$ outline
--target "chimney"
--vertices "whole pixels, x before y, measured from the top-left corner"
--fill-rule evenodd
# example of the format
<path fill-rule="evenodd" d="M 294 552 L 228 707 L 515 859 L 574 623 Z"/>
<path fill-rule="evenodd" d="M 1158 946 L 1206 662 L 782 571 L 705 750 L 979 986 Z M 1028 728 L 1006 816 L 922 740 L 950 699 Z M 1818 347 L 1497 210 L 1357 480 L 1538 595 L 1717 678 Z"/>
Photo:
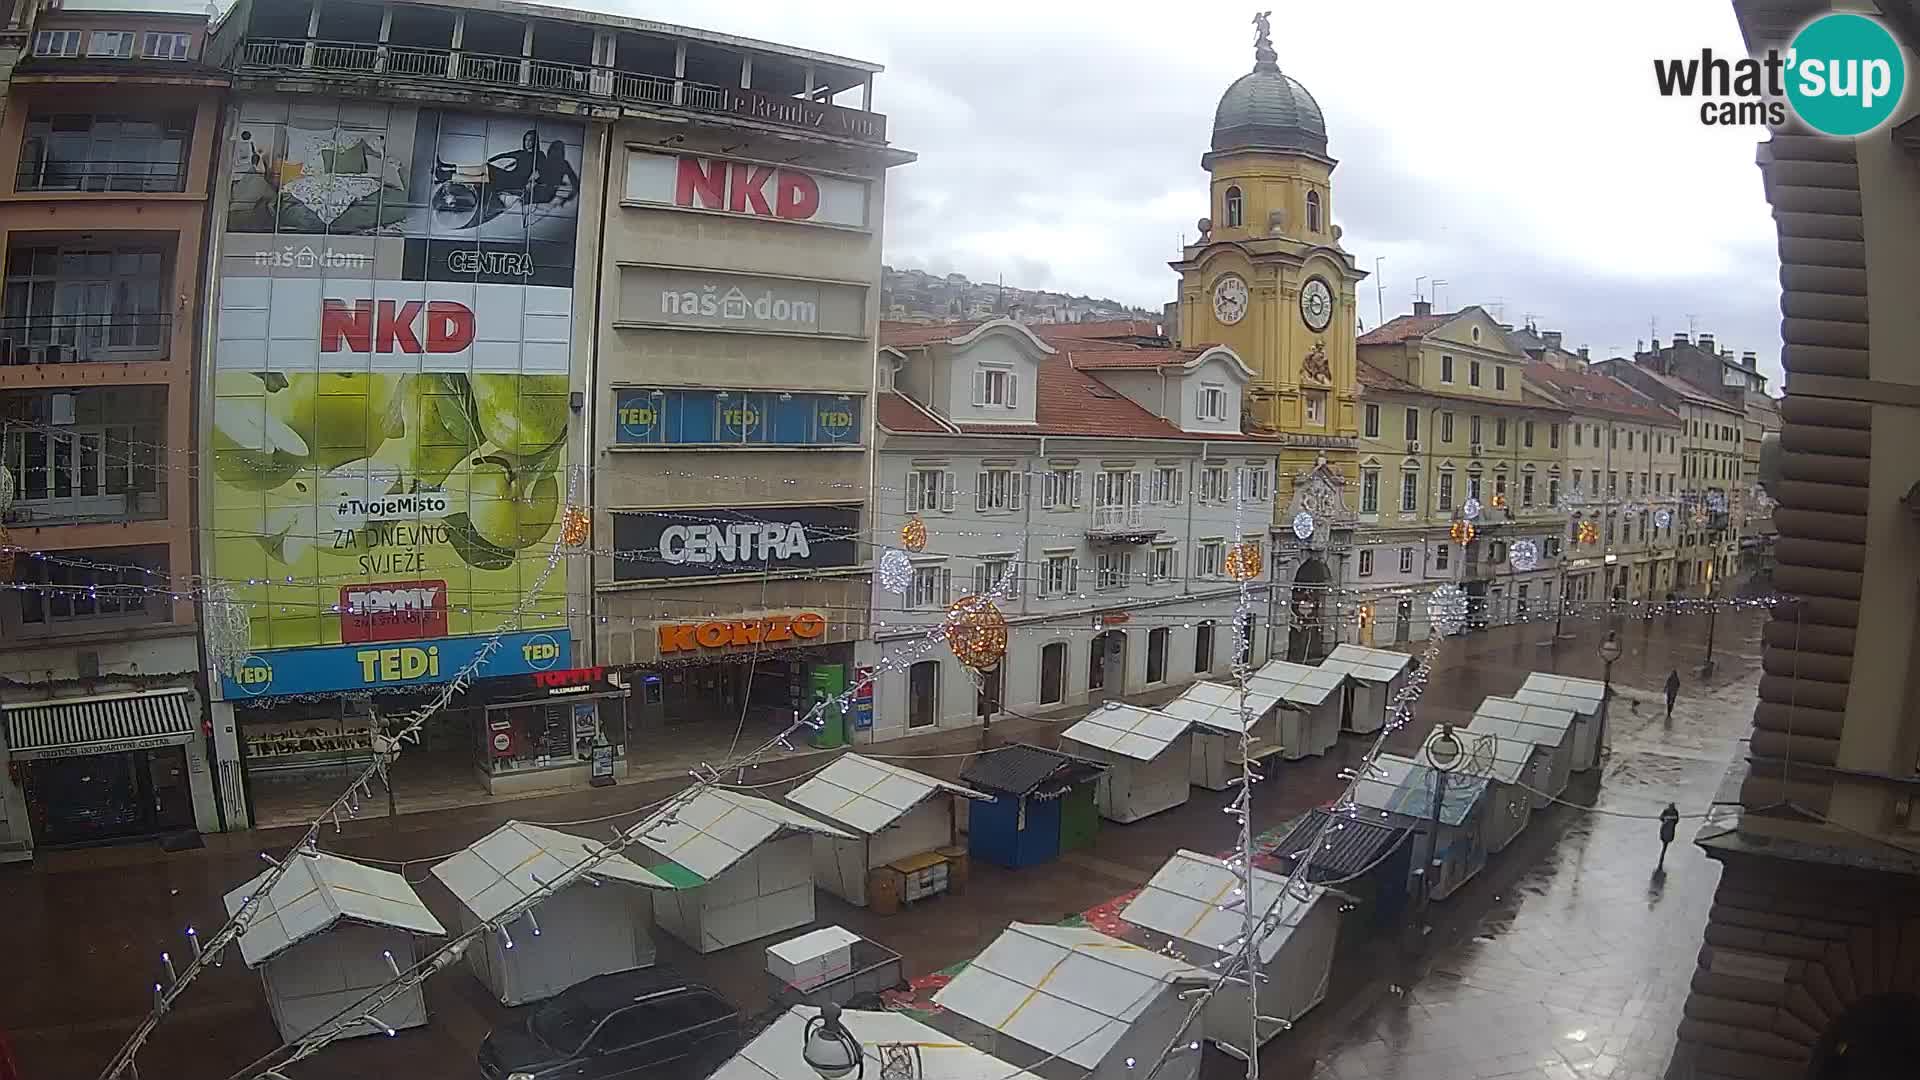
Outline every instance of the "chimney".
<path fill-rule="evenodd" d="M 1559 331 L 1546 331 L 1541 333 L 1541 336 L 1544 340 L 1548 348 L 1558 350 L 1562 348 L 1563 334 Z"/>
<path fill-rule="evenodd" d="M 1746 351 L 1741 354 L 1740 365 L 1748 370 L 1757 370 L 1757 354 L 1753 351 Z"/>
<path fill-rule="evenodd" d="M 1415 317 L 1424 316 L 1430 316 L 1433 314 L 1431 302 L 1426 300 L 1416 300 L 1413 304 L 1413 313 Z"/>
<path fill-rule="evenodd" d="M 1715 340 L 1713 334 L 1703 333 L 1698 336 L 1698 346 L 1701 350 L 1711 354 L 1716 353 Z"/>
<path fill-rule="evenodd" d="M 1672 346 L 1676 348 L 1688 345 L 1688 335 L 1684 333 L 1675 333 L 1673 336 Z"/>
<path fill-rule="evenodd" d="M 1583 361 L 1590 361 L 1590 351 L 1589 346 L 1583 345 L 1578 348 L 1578 354 Z"/>

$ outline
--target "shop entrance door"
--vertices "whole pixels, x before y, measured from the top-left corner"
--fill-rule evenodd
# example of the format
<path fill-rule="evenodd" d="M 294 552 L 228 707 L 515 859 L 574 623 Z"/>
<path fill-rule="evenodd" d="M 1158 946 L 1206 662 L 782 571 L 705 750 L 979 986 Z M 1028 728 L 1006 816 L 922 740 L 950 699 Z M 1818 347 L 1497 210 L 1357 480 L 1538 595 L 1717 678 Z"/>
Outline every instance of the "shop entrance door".
<path fill-rule="evenodd" d="M 23 763 L 24 784 L 34 835 L 41 846 L 82 845 L 150 836 L 163 832 L 194 827 L 185 753 L 181 746 L 156 749 L 36 760 Z"/>

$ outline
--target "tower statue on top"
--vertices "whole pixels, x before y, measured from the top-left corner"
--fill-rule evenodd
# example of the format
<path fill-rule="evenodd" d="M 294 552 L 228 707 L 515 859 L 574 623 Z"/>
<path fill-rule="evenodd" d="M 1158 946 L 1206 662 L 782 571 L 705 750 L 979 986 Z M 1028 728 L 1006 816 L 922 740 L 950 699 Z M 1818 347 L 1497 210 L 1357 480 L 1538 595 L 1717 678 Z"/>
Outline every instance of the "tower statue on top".
<path fill-rule="evenodd" d="M 1252 22 L 1256 29 L 1255 51 L 1256 55 L 1256 70 L 1263 68 L 1277 68 L 1277 53 L 1274 49 L 1271 37 L 1270 11 L 1255 12 Z"/>

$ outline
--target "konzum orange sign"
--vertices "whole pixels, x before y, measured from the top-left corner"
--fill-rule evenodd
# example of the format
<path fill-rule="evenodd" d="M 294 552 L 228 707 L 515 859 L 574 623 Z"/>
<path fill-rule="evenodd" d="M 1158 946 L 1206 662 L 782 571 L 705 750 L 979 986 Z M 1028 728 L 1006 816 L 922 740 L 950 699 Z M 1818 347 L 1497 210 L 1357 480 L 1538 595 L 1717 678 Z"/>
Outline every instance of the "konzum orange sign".
<path fill-rule="evenodd" d="M 819 613 L 805 612 L 798 614 L 749 619 L 711 621 L 701 623 L 663 624 L 658 629 L 658 650 L 662 654 L 761 644 L 774 644 L 816 639 L 823 635 L 827 626 L 827 619 Z"/>

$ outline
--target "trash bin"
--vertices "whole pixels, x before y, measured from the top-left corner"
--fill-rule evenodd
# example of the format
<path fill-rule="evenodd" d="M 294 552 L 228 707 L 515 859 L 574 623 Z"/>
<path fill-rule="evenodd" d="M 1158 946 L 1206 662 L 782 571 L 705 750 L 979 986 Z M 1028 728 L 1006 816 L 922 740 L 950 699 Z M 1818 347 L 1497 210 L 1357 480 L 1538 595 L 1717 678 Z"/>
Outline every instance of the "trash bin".
<path fill-rule="evenodd" d="M 869 871 L 867 885 L 868 909 L 876 914 L 889 915 L 897 912 L 900 904 L 901 875 L 888 867 L 878 867 Z"/>

